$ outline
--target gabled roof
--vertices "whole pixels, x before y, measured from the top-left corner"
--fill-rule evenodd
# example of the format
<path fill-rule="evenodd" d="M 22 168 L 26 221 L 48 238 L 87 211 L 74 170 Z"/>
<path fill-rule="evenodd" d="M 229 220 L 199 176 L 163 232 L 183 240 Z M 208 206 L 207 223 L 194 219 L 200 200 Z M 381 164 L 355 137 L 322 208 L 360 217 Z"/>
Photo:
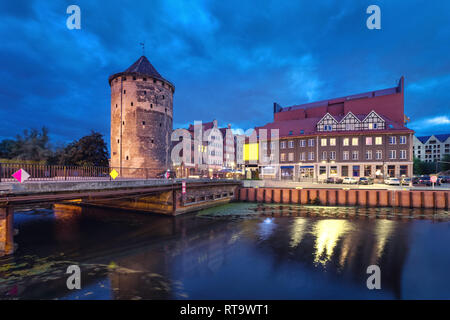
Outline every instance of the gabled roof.
<path fill-rule="evenodd" d="M 433 136 L 441 142 L 445 142 L 450 136 L 450 134 L 436 134 L 438 135 L 426 136 L 416 137 L 420 142 L 424 144 Z"/>

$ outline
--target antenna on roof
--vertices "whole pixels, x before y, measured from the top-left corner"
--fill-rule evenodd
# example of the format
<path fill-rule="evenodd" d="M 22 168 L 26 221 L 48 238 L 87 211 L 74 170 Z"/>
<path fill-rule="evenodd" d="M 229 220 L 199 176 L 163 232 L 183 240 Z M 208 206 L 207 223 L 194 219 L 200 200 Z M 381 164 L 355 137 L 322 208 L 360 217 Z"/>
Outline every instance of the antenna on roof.
<path fill-rule="evenodd" d="M 142 48 L 142 53 L 143 51 L 142 55 L 145 56 L 145 41 L 140 43 L 138 44 L 140 44 Z"/>

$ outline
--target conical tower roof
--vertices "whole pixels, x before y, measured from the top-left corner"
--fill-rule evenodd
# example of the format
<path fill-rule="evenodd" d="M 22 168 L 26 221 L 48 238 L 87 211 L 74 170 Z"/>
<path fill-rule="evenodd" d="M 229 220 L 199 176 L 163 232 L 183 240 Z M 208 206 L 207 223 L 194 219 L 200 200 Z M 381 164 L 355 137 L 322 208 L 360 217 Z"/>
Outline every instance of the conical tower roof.
<path fill-rule="evenodd" d="M 116 77 L 129 75 L 133 76 L 135 75 L 146 76 L 164 81 L 174 88 L 174 85 L 169 81 L 163 78 L 150 62 L 145 56 L 142 56 L 128 68 L 125 71 L 111 75 L 109 78 L 109 85 L 111 82 Z"/>
<path fill-rule="evenodd" d="M 162 78 L 162 77 L 154 67 L 145 56 L 141 56 L 140 58 L 127 69 L 123 72 L 130 72 L 139 73 L 143 75 L 147 75 L 151 77 Z"/>

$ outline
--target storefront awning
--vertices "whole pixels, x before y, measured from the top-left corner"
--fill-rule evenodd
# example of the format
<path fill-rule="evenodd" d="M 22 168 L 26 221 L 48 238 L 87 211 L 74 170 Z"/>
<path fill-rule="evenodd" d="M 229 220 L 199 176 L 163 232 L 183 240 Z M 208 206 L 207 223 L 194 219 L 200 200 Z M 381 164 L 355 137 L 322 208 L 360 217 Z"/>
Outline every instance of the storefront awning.
<path fill-rule="evenodd" d="M 292 169 L 295 167 L 293 166 L 281 166 L 281 169 Z"/>
<path fill-rule="evenodd" d="M 300 168 L 314 168 L 314 166 L 300 166 Z"/>

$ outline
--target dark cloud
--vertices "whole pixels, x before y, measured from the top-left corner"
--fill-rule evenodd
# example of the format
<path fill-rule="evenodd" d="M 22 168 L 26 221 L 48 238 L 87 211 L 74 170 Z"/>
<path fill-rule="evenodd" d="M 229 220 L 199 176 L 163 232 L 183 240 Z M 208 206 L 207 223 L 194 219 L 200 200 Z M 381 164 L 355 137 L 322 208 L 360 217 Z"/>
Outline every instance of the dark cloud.
<path fill-rule="evenodd" d="M 78 1 L 82 16 L 82 30 L 68 30 L 65 25 L 69 1 L 3 1 L 0 5 L 0 36 L 2 40 L 0 51 L 0 115 L 2 119 L 0 137 L 12 137 L 23 128 L 48 126 L 55 142 L 70 141 L 95 129 L 109 137 L 110 110 L 108 76 L 130 66 L 142 54 L 138 43 L 145 40 L 147 56 L 161 74 L 175 84 L 175 128 L 197 120 L 209 121 L 215 117 L 222 124 L 230 123 L 245 130 L 272 120 L 272 103 L 276 101 L 286 106 L 394 86 L 402 74 L 406 79 L 405 113 L 412 118 L 411 126 L 421 134 L 448 131 L 450 83 L 449 2 L 421 1 L 375 1 L 381 8 L 382 30 L 368 30 L 365 25 L 367 8 L 373 1 L 332 0 L 312 1 L 128 1 Z"/>

